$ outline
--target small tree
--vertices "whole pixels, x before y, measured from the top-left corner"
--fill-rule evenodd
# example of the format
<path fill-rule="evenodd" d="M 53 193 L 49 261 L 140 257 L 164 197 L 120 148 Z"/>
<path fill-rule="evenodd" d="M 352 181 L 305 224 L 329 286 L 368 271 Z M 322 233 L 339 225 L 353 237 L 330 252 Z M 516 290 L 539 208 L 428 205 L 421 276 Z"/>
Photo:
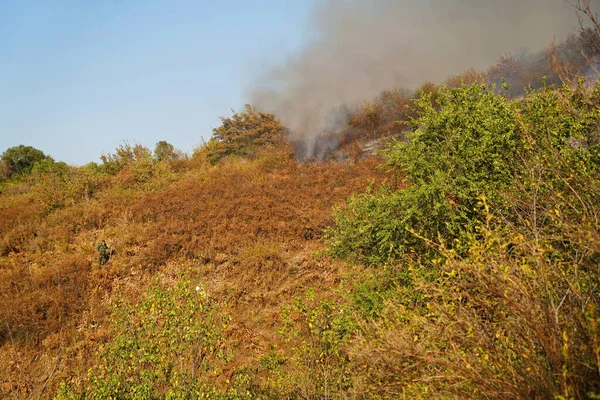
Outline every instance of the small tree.
<path fill-rule="evenodd" d="M 151 151 L 146 147 L 140 144 L 131 145 L 126 142 L 124 144 L 119 146 L 114 154 L 102 154 L 100 158 L 102 162 L 102 169 L 109 174 L 116 174 L 128 165 L 132 165 L 141 162 L 148 162 L 152 157 Z"/>
<path fill-rule="evenodd" d="M 128 302 L 122 299 L 113 307 L 111 317 L 111 339 L 100 346 L 96 363 L 88 372 L 88 379 L 78 385 L 63 384 L 57 397 L 61 399 L 76 398 L 102 399 L 107 398 L 175 399 L 194 398 L 217 398 L 218 392 L 214 385 L 214 377 L 229 357 L 222 343 L 222 332 L 230 319 L 220 311 L 218 306 L 199 289 L 194 290 L 191 282 L 183 280 L 172 285 L 160 284 L 157 280 L 138 302 Z"/>
<path fill-rule="evenodd" d="M 50 158 L 43 153 L 42 151 L 30 146 L 19 145 L 8 149 L 3 153 L 0 159 L 2 164 L 1 172 L 8 178 L 10 178 L 15 175 L 23 175 L 31 172 L 35 164 Z"/>
<path fill-rule="evenodd" d="M 171 162 L 183 158 L 183 155 L 181 151 L 177 149 L 171 144 L 165 141 L 157 142 L 154 150 L 154 154 L 155 158 L 159 161 Z"/>
<path fill-rule="evenodd" d="M 207 158 L 210 162 L 214 163 L 227 156 L 251 157 L 256 155 L 258 150 L 265 147 L 275 147 L 284 143 L 287 132 L 287 128 L 279 122 L 274 114 L 258 111 L 250 105 L 246 105 L 244 112 L 235 113 L 230 117 L 221 117 L 222 125 L 214 129 L 211 141 L 216 141 L 216 145 L 211 147 L 210 152 Z"/>

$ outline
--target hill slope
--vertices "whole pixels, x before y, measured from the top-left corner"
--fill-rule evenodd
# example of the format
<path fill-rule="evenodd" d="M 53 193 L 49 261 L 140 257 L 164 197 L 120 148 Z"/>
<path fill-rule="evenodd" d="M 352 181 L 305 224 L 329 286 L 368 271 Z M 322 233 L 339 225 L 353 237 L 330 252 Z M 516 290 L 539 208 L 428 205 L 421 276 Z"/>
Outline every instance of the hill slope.
<path fill-rule="evenodd" d="M 334 164 L 298 165 L 292 161 L 272 167 L 264 160 L 230 163 L 207 169 L 189 170 L 178 175 L 162 189 L 151 192 L 110 184 L 88 201 L 83 201 L 49 212 L 44 209 L 44 198 L 35 190 L 48 182 L 16 184 L 4 192 L 1 210 L 3 253 L 0 263 L 2 303 L 0 311 L 2 345 L 0 355 L 4 368 L 0 376 L 4 397 L 14 393 L 20 397 L 55 392 L 59 381 L 93 364 L 96 343 L 109 338 L 108 306 L 121 296 L 129 300 L 138 300 L 155 276 L 171 277 L 183 272 L 193 278 L 232 316 L 225 340 L 235 356 L 227 369 L 253 362 L 281 339 L 277 333 L 277 322 L 281 305 L 307 288 L 326 293 L 343 274 L 342 264 L 324 261 L 315 252 L 322 248 L 319 236 L 323 228 L 331 222 L 331 208 L 355 191 L 363 191 L 369 182 L 382 180 L 382 173 L 374 169 L 375 161 L 371 159 L 354 165 Z M 106 266 L 98 266 L 95 246 L 104 237 L 117 252 Z"/>
<path fill-rule="evenodd" d="M 600 180 L 600 86 L 579 85 L 530 89 L 524 97 L 512 100 L 492 86 L 478 83 L 428 88 L 409 102 L 388 103 L 388 117 L 405 114 L 403 140 L 388 140 L 379 158 L 365 158 L 354 148 L 352 163 L 299 163 L 291 157 L 290 146 L 282 140 L 286 132 L 274 116 L 248 108 L 246 113 L 226 120 L 220 134 L 187 159 L 159 160 L 143 147 L 125 145 L 98 165 L 68 168 L 48 161 L 3 184 L 0 207 L 0 329 L 3 394 L 17 397 L 100 398 L 399 398 L 587 398 L 600 394 L 599 340 Z M 99 265 L 95 245 L 105 238 L 116 252 L 107 265 Z M 379 122 L 366 118 L 365 127 Z"/>

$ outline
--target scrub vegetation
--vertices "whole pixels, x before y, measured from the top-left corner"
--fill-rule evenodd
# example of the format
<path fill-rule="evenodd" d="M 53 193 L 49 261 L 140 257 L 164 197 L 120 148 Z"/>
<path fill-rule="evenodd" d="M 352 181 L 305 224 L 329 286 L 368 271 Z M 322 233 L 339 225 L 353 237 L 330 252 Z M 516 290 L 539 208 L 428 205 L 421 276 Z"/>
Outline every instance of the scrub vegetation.
<path fill-rule="evenodd" d="M 0 395 L 7 398 L 324 399 L 466 398 L 487 399 L 592 399 L 600 396 L 600 84 L 582 78 L 569 81 L 563 70 L 581 76 L 560 44 L 546 53 L 555 75 L 535 76 L 537 84 L 515 94 L 513 83 L 471 70 L 440 84 L 424 84 L 415 91 L 391 89 L 364 105 L 347 108 L 349 118 L 339 130 L 338 147 L 322 160 L 297 160 L 286 129 L 275 116 L 250 107 L 224 118 L 211 139 L 188 156 L 162 140 L 153 151 L 141 145 L 125 143 L 99 162 L 77 167 L 58 162 L 32 147 L 20 146 L 3 152 L 0 186 L 0 366 Z M 98 265 L 96 247 L 103 238 L 112 249 L 108 264 Z M 490 71 L 499 76 L 508 75 L 505 58 Z"/>

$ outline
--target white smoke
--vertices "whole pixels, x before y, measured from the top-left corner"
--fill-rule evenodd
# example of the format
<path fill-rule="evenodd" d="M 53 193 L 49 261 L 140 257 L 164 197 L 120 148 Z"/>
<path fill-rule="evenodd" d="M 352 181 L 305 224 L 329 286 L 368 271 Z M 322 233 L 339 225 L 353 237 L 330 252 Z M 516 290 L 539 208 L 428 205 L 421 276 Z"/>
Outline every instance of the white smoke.
<path fill-rule="evenodd" d="M 499 56 L 517 51 L 524 47 L 534 51 L 547 46 L 554 40 L 559 40 L 576 31 L 579 26 L 575 11 L 562 0 L 326 0 L 314 10 L 311 35 L 317 38 L 283 64 L 269 71 L 251 88 L 250 102 L 262 109 L 275 113 L 291 130 L 291 139 L 303 149 L 304 155 L 318 156 L 324 147 L 323 139 L 328 137 L 325 130 L 329 112 L 344 104 L 353 105 L 374 97 L 383 90 L 398 87 L 415 88 L 425 81 L 440 81 L 471 67 L 484 69 L 497 60 Z"/>

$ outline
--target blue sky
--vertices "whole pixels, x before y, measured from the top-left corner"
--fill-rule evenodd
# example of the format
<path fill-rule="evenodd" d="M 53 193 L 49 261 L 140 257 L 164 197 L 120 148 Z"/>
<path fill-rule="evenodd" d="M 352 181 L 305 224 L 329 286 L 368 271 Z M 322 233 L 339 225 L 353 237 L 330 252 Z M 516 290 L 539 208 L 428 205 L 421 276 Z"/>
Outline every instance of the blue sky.
<path fill-rule="evenodd" d="M 98 160 L 101 153 L 109 153 L 125 141 L 142 144 L 152 149 L 157 141 L 166 140 L 187 153 L 191 153 L 194 147 L 210 137 L 213 128 L 219 125 L 218 117 L 230 114 L 231 109 L 240 109 L 246 100 L 244 94 L 264 70 L 285 60 L 310 38 L 309 17 L 316 0 L 223 0 L 219 1 L 185 0 L 0 0 L 0 152 L 18 144 L 30 145 L 61 161 L 76 165 Z"/>

